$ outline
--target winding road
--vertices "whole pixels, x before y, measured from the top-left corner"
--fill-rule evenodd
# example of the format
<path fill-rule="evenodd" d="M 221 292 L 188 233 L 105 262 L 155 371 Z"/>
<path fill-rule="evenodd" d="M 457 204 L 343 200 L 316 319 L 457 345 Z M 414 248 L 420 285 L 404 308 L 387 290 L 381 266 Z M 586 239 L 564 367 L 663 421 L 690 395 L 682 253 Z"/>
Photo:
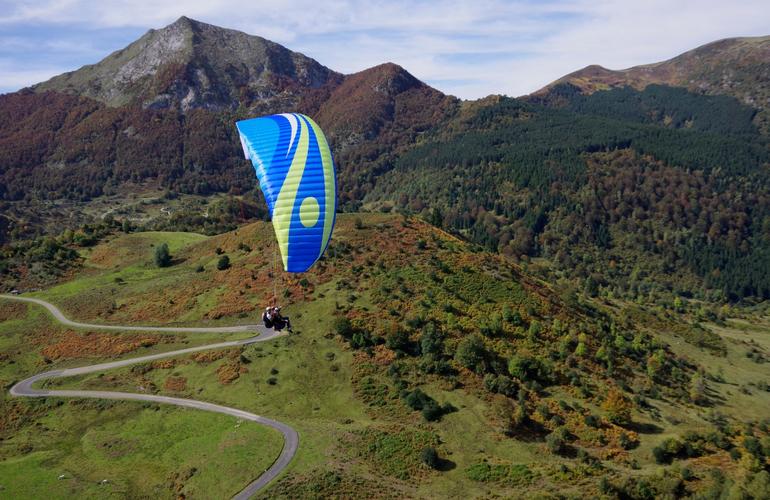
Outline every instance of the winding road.
<path fill-rule="evenodd" d="M 238 409 L 196 400 L 136 393 L 105 391 L 57 390 L 36 389 L 32 386 L 39 381 L 55 378 L 63 378 L 108 370 L 145 362 L 207 350 L 239 346 L 262 342 L 284 335 L 267 329 L 260 325 L 250 325 L 226 327 L 165 327 L 102 325 L 76 322 L 69 319 L 54 305 L 41 299 L 8 295 L 0 295 L 0 299 L 6 299 L 34 303 L 45 307 L 55 319 L 65 325 L 80 328 L 127 331 L 156 331 L 182 333 L 256 332 L 257 336 L 241 340 L 223 342 L 88 366 L 48 371 L 33 376 L 19 382 L 10 389 L 11 395 L 25 397 L 63 397 L 142 401 L 173 405 L 230 415 L 240 419 L 252 421 L 278 430 L 284 436 L 284 446 L 279 456 L 269 468 L 233 498 L 239 500 L 248 499 L 278 476 L 288 465 L 296 453 L 298 446 L 298 433 L 289 426 L 277 421 Z"/>

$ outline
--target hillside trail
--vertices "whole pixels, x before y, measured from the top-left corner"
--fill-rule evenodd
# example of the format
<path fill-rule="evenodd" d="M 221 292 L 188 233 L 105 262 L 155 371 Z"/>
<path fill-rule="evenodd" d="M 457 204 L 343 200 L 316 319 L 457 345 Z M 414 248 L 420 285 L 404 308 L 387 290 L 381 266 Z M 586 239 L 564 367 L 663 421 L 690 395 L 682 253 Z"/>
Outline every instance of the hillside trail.
<path fill-rule="evenodd" d="M 0 294 L 0 299 L 12 300 L 33 303 L 44 307 L 56 320 L 65 325 L 80 328 L 127 331 L 155 331 L 185 333 L 217 333 L 250 331 L 257 332 L 256 336 L 240 340 L 222 342 L 133 358 L 79 367 L 47 371 L 34 375 L 15 384 L 10 390 L 11 395 L 19 397 L 51 397 L 88 398 L 152 402 L 202 410 L 229 415 L 240 419 L 252 421 L 278 430 L 284 436 L 284 444 L 280 454 L 269 468 L 232 498 L 239 500 L 248 499 L 278 476 L 288 465 L 296 453 L 298 446 L 298 433 L 291 427 L 283 423 L 245 411 L 212 403 L 189 399 L 136 393 L 105 391 L 63 390 L 36 389 L 32 386 L 37 382 L 55 378 L 63 378 L 108 370 L 145 362 L 207 350 L 241 346 L 272 340 L 285 334 L 269 330 L 261 325 L 246 325 L 227 327 L 167 327 L 104 325 L 76 322 L 69 319 L 54 305 L 41 299 Z"/>

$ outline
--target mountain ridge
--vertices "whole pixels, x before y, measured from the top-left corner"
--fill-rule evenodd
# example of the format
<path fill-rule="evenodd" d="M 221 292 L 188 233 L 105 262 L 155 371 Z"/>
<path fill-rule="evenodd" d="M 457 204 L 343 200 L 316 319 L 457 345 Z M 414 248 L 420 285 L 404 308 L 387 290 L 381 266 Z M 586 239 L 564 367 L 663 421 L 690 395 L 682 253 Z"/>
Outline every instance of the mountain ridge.
<path fill-rule="evenodd" d="M 234 109 L 251 95 L 264 99 L 280 97 L 282 87 L 275 80 L 289 79 L 301 88 L 316 89 L 342 76 L 312 59 L 261 37 L 204 23 L 182 16 L 175 22 L 159 30 L 151 29 L 136 41 L 104 58 L 99 62 L 53 78 L 31 87 L 37 92 L 50 90 L 86 96 L 111 106 L 141 103 L 143 107 L 161 108 L 178 107 L 185 111 L 194 107 L 221 109 Z"/>
<path fill-rule="evenodd" d="M 585 94 L 627 85 L 641 91 L 652 83 L 685 88 L 692 92 L 710 95 L 722 94 L 731 96 L 746 104 L 758 109 L 757 124 L 767 132 L 770 128 L 770 56 L 770 35 L 766 36 L 725 38 L 705 44 L 663 61 L 617 70 L 613 70 L 594 64 L 565 75 L 530 95 L 536 98 L 546 95 L 555 87 L 562 84 L 572 84 Z"/>

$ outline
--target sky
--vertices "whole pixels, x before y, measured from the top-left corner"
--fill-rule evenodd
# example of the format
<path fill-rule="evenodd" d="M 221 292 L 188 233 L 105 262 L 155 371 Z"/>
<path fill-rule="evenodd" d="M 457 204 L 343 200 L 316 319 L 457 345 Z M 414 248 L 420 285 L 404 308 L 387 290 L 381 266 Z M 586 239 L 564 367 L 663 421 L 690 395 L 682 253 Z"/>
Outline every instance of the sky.
<path fill-rule="evenodd" d="M 182 16 L 264 37 L 311 57 L 338 72 L 351 73 L 385 62 L 395 62 L 425 82 L 446 93 L 470 100 L 495 93 L 517 96 L 532 92 L 562 76 L 593 63 L 615 70 L 668 59 L 697 46 L 726 37 L 770 35 L 770 0 L 511 0 L 394 0 L 368 1 L 334 0 L 201 0 L 166 2 L 162 0 L 0 0 L 0 93 L 10 92 L 97 61 L 134 41 L 150 28 L 159 29 Z"/>

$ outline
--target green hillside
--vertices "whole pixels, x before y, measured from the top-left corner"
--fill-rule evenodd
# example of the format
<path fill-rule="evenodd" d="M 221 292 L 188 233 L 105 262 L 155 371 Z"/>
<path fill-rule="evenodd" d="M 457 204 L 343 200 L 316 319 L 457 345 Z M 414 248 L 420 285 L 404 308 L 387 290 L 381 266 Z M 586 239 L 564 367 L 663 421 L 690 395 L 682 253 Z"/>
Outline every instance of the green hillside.
<path fill-rule="evenodd" d="M 314 270 L 299 279 L 273 272 L 271 226 L 259 222 L 214 237 L 168 232 L 110 233 L 84 253 L 83 265 L 61 283 L 32 294 L 55 303 L 71 318 L 105 324 L 226 325 L 258 322 L 261 309 L 275 291 L 295 326 L 295 334 L 262 344 L 202 353 L 82 377 L 49 381 L 47 387 L 145 391 L 204 400 L 244 409 L 292 425 L 300 434 L 299 451 L 286 473 L 262 495 L 272 498 L 345 496 L 458 497 L 497 495 L 623 496 L 633 498 L 670 495 L 760 492 L 767 480 L 768 435 L 770 319 L 762 310 L 724 308 L 709 318 L 699 316 L 698 303 L 685 301 L 670 310 L 618 300 L 594 300 L 568 287 L 552 288 L 506 258 L 464 242 L 416 219 L 392 215 L 341 215 L 330 248 Z M 280 437 L 257 426 L 195 412 L 135 403 L 13 398 L 3 393 L 0 484 L 32 497 L 44 487 L 53 497 L 119 494 L 165 498 L 236 492 L 277 456 Z M 211 334 L 105 333 L 73 330 L 58 325 L 35 306 L 1 301 L 0 310 L 4 386 L 36 372 L 221 340 Z M 153 262 L 154 246 L 168 242 L 174 265 L 159 269 Z M 216 269 L 222 254 L 230 257 L 230 268 Z M 207 428 L 205 441 L 193 430 Z"/>

